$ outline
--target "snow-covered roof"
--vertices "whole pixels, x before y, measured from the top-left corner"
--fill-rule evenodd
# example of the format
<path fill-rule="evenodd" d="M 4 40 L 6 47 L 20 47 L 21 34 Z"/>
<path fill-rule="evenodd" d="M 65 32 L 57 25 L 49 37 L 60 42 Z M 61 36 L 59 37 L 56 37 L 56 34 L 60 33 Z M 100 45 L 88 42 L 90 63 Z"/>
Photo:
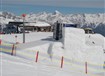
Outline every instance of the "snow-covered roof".
<path fill-rule="evenodd" d="M 36 22 L 35 26 L 51 26 L 51 25 L 45 22 Z"/>
<path fill-rule="evenodd" d="M 69 21 L 70 22 L 61 22 L 64 24 L 75 24 L 73 23 Z"/>
<path fill-rule="evenodd" d="M 34 22 L 36 23 L 32 22 L 34 23 L 25 23 L 25 26 L 37 26 L 42 27 L 51 26 L 51 25 L 45 22 Z"/>

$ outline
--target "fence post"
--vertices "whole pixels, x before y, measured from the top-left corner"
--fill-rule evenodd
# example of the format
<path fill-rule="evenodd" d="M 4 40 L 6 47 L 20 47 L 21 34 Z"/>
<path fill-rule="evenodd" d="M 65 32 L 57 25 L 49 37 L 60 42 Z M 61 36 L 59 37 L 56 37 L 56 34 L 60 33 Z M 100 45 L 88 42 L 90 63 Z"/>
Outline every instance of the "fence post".
<path fill-rule="evenodd" d="M 2 40 L 0 38 L 0 46 L 2 44 Z"/>
<path fill-rule="evenodd" d="M 61 62 L 61 68 L 63 68 L 64 58 L 62 55 Z"/>
<path fill-rule="evenodd" d="M 13 43 L 11 55 L 16 55 L 15 43 L 14 45 Z"/>
<path fill-rule="evenodd" d="M 35 61 L 37 64 L 38 60 L 39 52 L 38 50 L 36 54 L 36 59 Z"/>
<path fill-rule="evenodd" d="M 85 62 L 85 72 L 87 75 L 87 62 Z"/>

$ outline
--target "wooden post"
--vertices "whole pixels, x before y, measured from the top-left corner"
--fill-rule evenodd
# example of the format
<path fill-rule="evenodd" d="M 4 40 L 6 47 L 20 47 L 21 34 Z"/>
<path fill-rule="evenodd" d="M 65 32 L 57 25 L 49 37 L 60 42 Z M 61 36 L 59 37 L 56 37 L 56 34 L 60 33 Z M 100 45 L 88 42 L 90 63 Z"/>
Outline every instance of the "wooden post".
<path fill-rule="evenodd" d="M 85 72 L 87 75 L 87 62 L 85 62 Z"/>
<path fill-rule="evenodd" d="M 36 54 L 36 59 L 35 61 L 37 64 L 38 60 L 39 52 L 38 50 Z"/>
<path fill-rule="evenodd" d="M 63 68 L 64 57 L 62 55 L 61 62 L 61 68 Z"/>
<path fill-rule="evenodd" d="M 14 45 L 13 43 L 11 55 L 16 55 L 15 43 Z"/>
<path fill-rule="evenodd" d="M 11 55 L 13 55 L 15 46 L 13 43 Z"/>

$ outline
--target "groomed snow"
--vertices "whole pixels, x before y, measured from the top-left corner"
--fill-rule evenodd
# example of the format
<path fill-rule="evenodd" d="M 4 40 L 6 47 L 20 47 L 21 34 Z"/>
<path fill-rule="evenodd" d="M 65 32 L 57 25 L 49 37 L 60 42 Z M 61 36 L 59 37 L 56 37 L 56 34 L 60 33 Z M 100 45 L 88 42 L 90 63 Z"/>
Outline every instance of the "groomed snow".
<path fill-rule="evenodd" d="M 66 47 L 66 51 L 64 48 L 64 44 L 63 44 L 60 42 L 53 41 L 52 37 L 52 33 L 47 33 L 49 32 L 43 33 L 27 33 L 26 36 L 26 44 L 18 44 L 16 50 L 16 56 L 11 56 L 7 54 L 3 53 L 0 55 L 0 59 L 2 56 L 2 75 L 5 76 L 9 76 L 7 75 L 14 76 L 24 76 L 22 75 L 29 76 L 68 76 L 105 76 L 104 74 L 104 70 L 102 67 L 103 64 L 102 64 L 105 60 L 105 58 L 103 59 L 103 54 L 105 56 L 103 53 L 103 45 L 105 48 L 105 42 L 101 43 L 104 37 L 100 35 L 92 35 L 91 33 L 91 38 L 89 38 L 89 36 L 84 34 L 83 30 L 79 29 L 77 29 L 78 33 L 76 33 L 76 29 L 69 29 L 70 31 L 71 32 L 67 33 L 64 35 L 68 34 L 68 36 L 70 36 L 69 40 L 65 41 L 65 39 L 69 39 L 65 37 L 64 42 L 67 43 L 67 41 L 72 42 L 67 44 L 68 45 L 72 45 L 72 48 L 71 46 Z M 6 51 L 4 50 L 5 48 L 7 53 L 9 48 L 11 53 L 12 46 L 13 45 L 9 43 L 14 43 L 16 42 L 15 37 L 16 35 L 18 36 L 17 41 L 20 43 L 22 43 L 22 34 L 13 34 L 11 35 L 2 35 L 2 39 L 3 41 L 1 49 L 2 51 Z M 64 65 L 62 69 L 60 67 L 60 61 L 62 56 L 64 56 Z M 85 61 L 89 62 L 88 63 L 88 74 L 85 74 Z M 39 52 L 39 58 L 38 63 L 35 63 L 35 57 L 38 50 Z M 92 45 L 91 41 L 93 41 L 93 38 L 96 44 Z M 73 43 L 77 45 L 78 46 L 73 46 Z M 63 41 L 62 39 L 61 41 Z M 76 34 L 73 34 L 74 33 Z"/>
<path fill-rule="evenodd" d="M 87 74 L 82 73 L 79 71 L 77 71 L 76 68 L 71 68 L 68 64 L 65 68 L 62 69 L 53 65 L 55 64 L 52 62 L 48 63 L 50 64 L 45 64 L 38 62 L 40 63 L 31 62 L 31 61 L 16 57 L 12 56 L 2 53 L 2 64 L 1 63 L 0 61 L 0 65 L 1 65 L 2 65 L 2 70 L 1 76 L 25 76 L 23 75 L 28 76 L 104 76 L 104 73 L 93 73 L 92 75 L 92 73 L 85 75 Z M 1 59 L 1 54 L 0 57 Z M 0 66 L 0 69 L 1 67 L 1 66 Z M 76 69 L 74 70 L 72 69 Z"/>
<path fill-rule="evenodd" d="M 43 39 L 51 38 L 53 34 L 53 33 L 48 32 L 50 33 L 42 32 L 44 33 L 40 32 L 30 32 L 32 33 L 27 33 L 25 34 L 26 42 L 27 44 L 27 42 L 31 42 Z M 7 34 L 3 35 L 0 35 L 0 39 L 4 40 L 2 41 L 7 41 L 12 43 L 16 43 L 17 42 L 22 43 L 23 41 L 23 34 Z M 16 37 L 15 36 L 17 36 L 17 40 Z"/>

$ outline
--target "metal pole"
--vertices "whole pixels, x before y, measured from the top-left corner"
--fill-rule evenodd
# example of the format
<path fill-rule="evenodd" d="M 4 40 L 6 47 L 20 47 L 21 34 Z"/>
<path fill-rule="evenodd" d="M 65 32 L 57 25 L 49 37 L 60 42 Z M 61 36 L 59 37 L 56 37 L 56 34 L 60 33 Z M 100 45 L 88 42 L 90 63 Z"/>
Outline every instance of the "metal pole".
<path fill-rule="evenodd" d="M 25 43 L 25 27 L 24 20 L 25 22 L 25 17 L 23 17 L 23 43 Z"/>

